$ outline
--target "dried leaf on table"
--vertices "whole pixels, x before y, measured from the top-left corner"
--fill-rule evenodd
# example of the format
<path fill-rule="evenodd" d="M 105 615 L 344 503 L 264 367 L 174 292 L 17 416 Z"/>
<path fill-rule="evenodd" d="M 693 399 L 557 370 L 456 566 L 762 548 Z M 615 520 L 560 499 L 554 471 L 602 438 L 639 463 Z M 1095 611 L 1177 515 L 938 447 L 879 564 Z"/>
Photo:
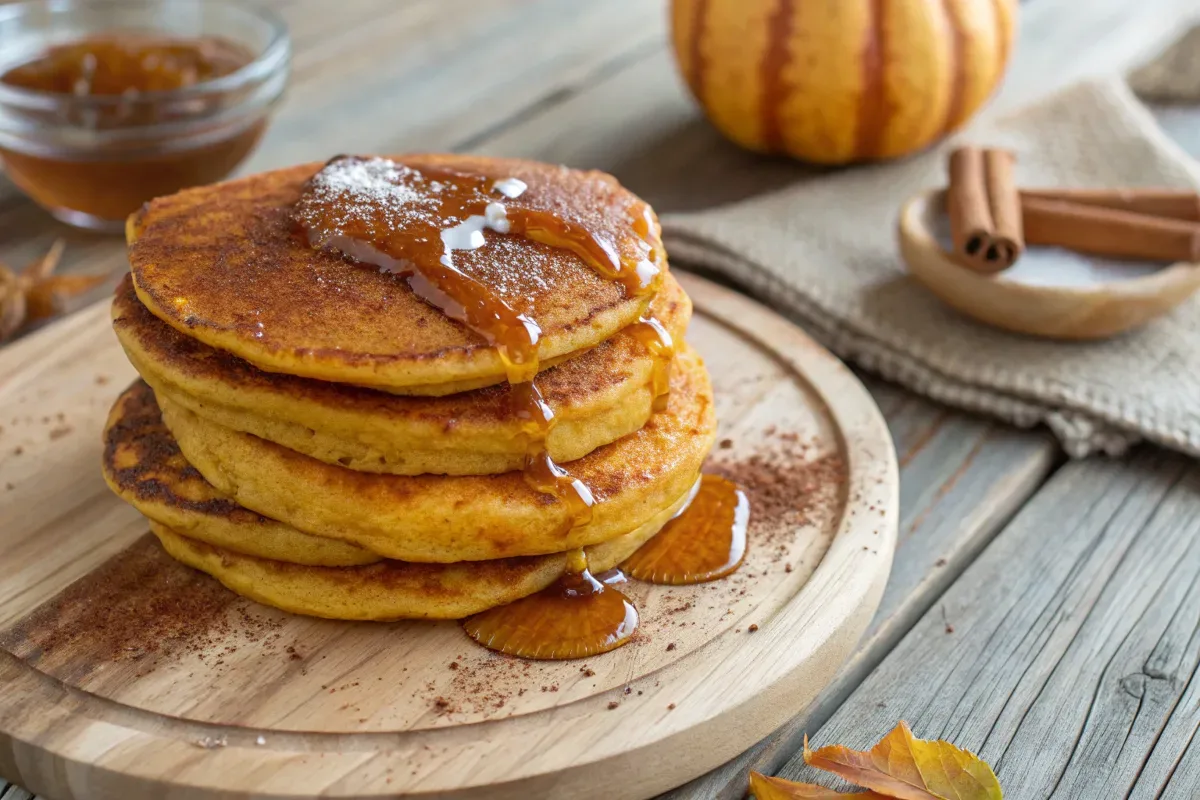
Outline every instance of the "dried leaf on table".
<path fill-rule="evenodd" d="M 58 315 L 64 311 L 68 300 L 81 295 L 105 282 L 109 276 L 97 274 L 52 276 L 28 288 L 25 293 L 26 301 L 26 321 L 30 322 Z"/>
<path fill-rule="evenodd" d="M 978 757 L 947 742 L 917 739 L 903 721 L 870 751 L 856 751 L 840 745 L 827 746 L 814 751 L 810 750 L 806 738 L 804 746 L 804 759 L 810 766 L 836 774 L 853 783 L 897 800 L 1002 800 L 1001 787 L 991 768 Z"/>
<path fill-rule="evenodd" d="M 62 312 L 70 299 L 77 297 L 104 283 L 109 276 L 102 274 L 55 275 L 64 249 L 64 243 L 58 239 L 43 256 L 28 265 L 18 273 L 0 263 L 0 342 L 10 337 L 28 322 L 49 318 Z"/>
<path fill-rule="evenodd" d="M 889 800 L 884 796 L 872 791 L 845 793 L 812 784 L 793 782 L 778 778 L 765 776 L 753 771 L 750 774 L 750 790 L 756 800 Z"/>
<path fill-rule="evenodd" d="M 19 276 L 22 285 L 27 288 L 32 286 L 53 274 L 61 260 L 62 254 L 65 248 L 64 241 L 60 239 L 55 241 L 45 255 L 26 266 L 21 272 Z"/>
<path fill-rule="evenodd" d="M 26 310 L 25 297 L 19 286 L 17 277 L 7 268 L 0 264 L 0 341 L 7 339 L 23 324 Z"/>

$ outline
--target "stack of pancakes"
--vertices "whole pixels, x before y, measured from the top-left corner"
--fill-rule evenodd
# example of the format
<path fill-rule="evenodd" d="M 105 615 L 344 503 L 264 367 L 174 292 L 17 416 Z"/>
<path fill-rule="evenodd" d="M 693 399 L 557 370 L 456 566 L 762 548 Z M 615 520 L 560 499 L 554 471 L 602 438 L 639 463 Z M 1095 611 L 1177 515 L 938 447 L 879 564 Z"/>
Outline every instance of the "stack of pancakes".
<path fill-rule="evenodd" d="M 637 297 L 568 250 L 516 235 L 487 232 L 485 246 L 455 254 L 455 265 L 537 321 L 540 370 L 534 382 L 554 415 L 544 448 L 595 497 L 590 521 L 579 525 L 565 499 L 533 489 L 522 472 L 530 448 L 527 429 L 515 414 L 503 360 L 485 339 L 417 296 L 400 277 L 312 247 L 297 232 L 293 207 L 320 165 L 308 164 L 159 198 L 131 218 L 128 229 L 131 275 L 118 290 L 113 306 L 114 329 L 141 378 L 114 404 L 105 433 L 104 473 L 113 491 L 145 514 L 168 553 L 250 598 L 294 612 L 340 619 L 459 618 L 518 599 L 552 585 L 584 551 L 593 572 L 618 566 L 686 503 L 716 433 L 711 390 L 702 360 L 682 342 L 692 309 L 685 293 L 667 272 L 656 223 L 650 233 L 662 272 L 657 292 Z M 529 201 L 607 236 L 619 249 L 635 236 L 631 211 L 640 201 L 607 176 L 527 162 L 452 156 L 405 157 L 407 166 L 453 169 L 497 179 L 517 178 L 528 186 Z M 669 395 L 655 403 L 656 356 L 631 326 L 650 315 L 675 339 Z"/>

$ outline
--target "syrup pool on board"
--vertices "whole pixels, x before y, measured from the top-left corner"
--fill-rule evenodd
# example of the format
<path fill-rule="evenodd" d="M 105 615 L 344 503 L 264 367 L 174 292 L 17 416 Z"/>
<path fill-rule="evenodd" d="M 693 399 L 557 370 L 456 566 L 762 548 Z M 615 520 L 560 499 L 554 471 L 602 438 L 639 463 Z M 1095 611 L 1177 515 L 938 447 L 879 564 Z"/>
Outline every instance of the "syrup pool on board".
<path fill-rule="evenodd" d="M 566 659 L 587 657 L 613 650 L 628 642 L 640 620 L 634 603 L 615 586 L 628 577 L 654 584 L 683 585 L 714 581 L 735 572 L 745 559 L 750 506 L 745 494 L 735 484 L 717 475 L 702 475 L 684 506 L 662 529 L 616 569 L 597 577 L 588 572 L 586 556 L 582 548 L 569 555 L 566 574 L 548 588 L 517 601 L 484 611 L 463 621 L 464 630 L 472 639 L 490 649 L 529 659 Z"/>
<path fill-rule="evenodd" d="M 589 657 L 612 650 L 628 642 L 640 621 L 635 605 L 615 586 L 625 581 L 625 576 L 617 569 L 595 577 L 588 569 L 585 551 L 578 549 L 568 554 L 567 573 L 550 587 L 511 603 L 493 608 L 465 619 L 462 624 L 467 635 L 478 643 L 490 649 L 524 658 L 544 660 L 559 660 Z"/>

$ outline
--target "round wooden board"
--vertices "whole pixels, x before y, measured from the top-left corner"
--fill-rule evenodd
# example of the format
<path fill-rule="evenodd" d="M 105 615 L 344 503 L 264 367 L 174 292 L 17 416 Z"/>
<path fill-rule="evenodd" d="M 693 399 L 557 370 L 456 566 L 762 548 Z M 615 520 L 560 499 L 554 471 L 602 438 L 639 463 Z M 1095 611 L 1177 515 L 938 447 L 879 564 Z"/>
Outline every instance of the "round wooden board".
<path fill-rule="evenodd" d="M 722 429 L 710 466 L 743 482 L 755 504 L 748 561 L 731 579 L 693 587 L 627 586 L 644 619 L 636 641 L 611 653 L 582 661 L 538 663 L 500 657 L 471 644 L 454 623 L 351 624 L 294 617 L 236 598 L 161 554 L 133 513 L 92 485 L 99 475 L 47 488 L 38 464 L 98 464 L 97 437 L 52 437 L 21 466 L 0 462 L 0 481 L 19 470 L 22 481 L 0 499 L 0 518 L 22 518 L 17 533 L 0 534 L 0 551 L 39 554 L 0 566 L 0 598 L 22 595 L 3 586 L 39 586 L 55 572 L 44 563 L 82 537 L 97 536 L 109 549 L 71 589 L 37 607 L 0 616 L 0 774 L 57 799 L 108 797 L 229 798 L 434 796 L 449 798 L 645 798 L 698 776 L 752 745 L 801 709 L 831 679 L 872 617 L 889 572 L 898 518 L 898 476 L 893 447 L 882 414 L 853 374 L 792 324 L 743 296 L 692 276 L 682 276 L 698 310 L 688 337 L 710 365 Z M 58 402 L 45 362 L 24 359 L 37 374 L 18 384 L 38 415 Z M 186 631 L 140 619 L 184 592 L 196 598 Z M 85 406 L 72 395 L 74 424 L 101 426 L 106 405 L 123 386 L 104 382 Z M 72 340 L 103 355 L 59 357 L 66 370 L 113 362 L 112 343 L 99 332 Z M 37 522 L 54 505 L 53 491 L 93 509 Z M 73 577 L 81 573 L 73 560 L 59 571 Z M 32 548 L 57 536 L 63 546 Z"/>

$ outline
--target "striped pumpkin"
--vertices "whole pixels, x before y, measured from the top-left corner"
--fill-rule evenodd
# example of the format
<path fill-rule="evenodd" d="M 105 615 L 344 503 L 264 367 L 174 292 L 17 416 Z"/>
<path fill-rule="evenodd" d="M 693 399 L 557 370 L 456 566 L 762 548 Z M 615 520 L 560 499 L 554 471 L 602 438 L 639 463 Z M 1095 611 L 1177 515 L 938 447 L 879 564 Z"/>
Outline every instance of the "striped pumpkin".
<path fill-rule="evenodd" d="M 688 86 L 715 126 L 736 143 L 755 151 L 788 154 L 811 163 L 834 164 L 899 157 L 928 146 L 966 122 L 984 102 L 1002 77 L 1014 40 L 1017 0 L 672 0 L 672 27 L 675 55 Z"/>

